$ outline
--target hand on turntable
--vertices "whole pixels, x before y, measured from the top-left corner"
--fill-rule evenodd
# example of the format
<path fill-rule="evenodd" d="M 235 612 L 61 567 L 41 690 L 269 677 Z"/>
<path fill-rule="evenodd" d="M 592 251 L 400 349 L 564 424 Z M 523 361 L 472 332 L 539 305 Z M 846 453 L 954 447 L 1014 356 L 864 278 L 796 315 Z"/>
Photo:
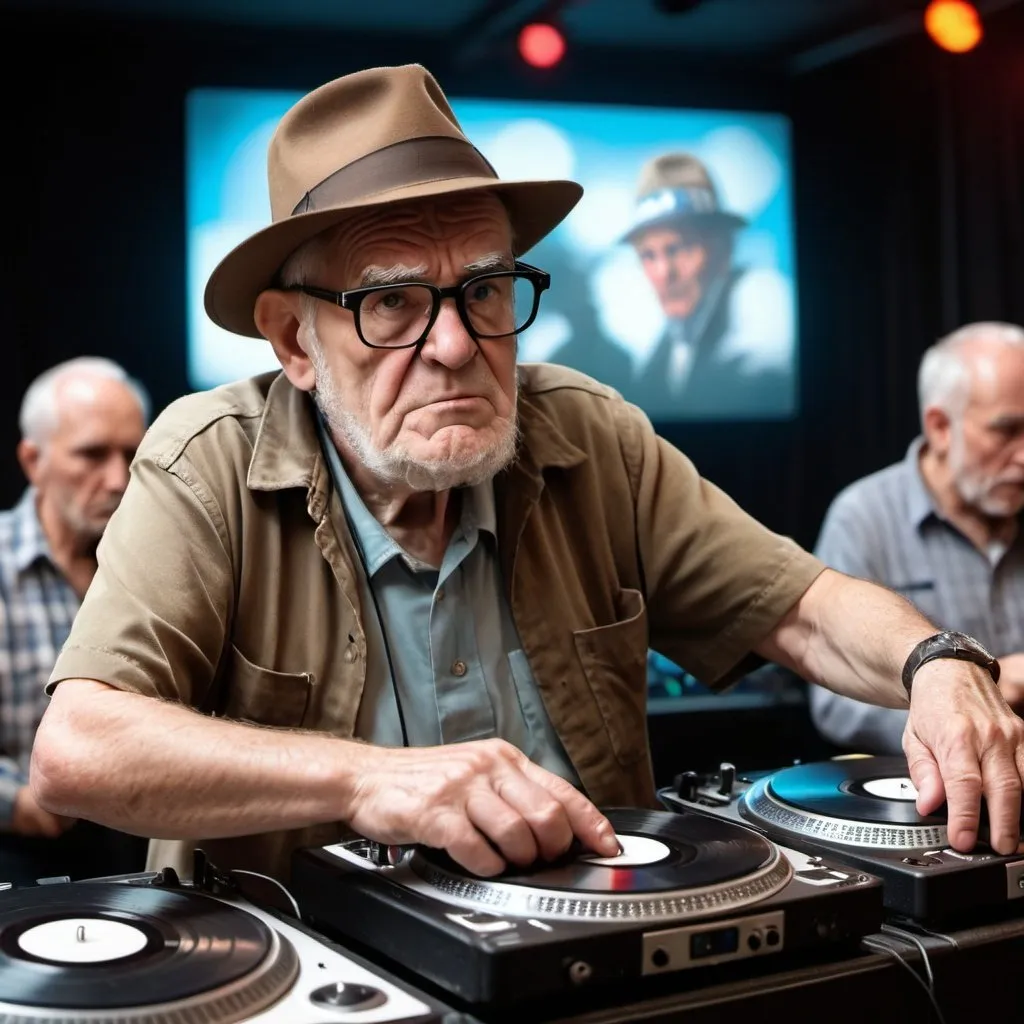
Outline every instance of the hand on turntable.
<path fill-rule="evenodd" d="M 362 836 L 387 844 L 420 844 L 444 850 L 474 875 L 490 876 L 501 872 L 507 862 L 526 866 L 541 860 L 552 860 L 567 851 L 575 836 L 594 853 L 615 857 L 620 851 L 611 823 L 587 798 L 563 779 L 532 763 L 521 751 L 503 740 L 491 739 L 436 747 L 404 748 L 361 747 L 358 780 L 345 821 Z"/>
<path fill-rule="evenodd" d="M 23 786 L 17 793 L 15 798 L 11 826 L 13 832 L 19 835 L 56 838 L 73 825 L 76 819 L 53 814 L 41 808 L 36 801 L 29 786 Z"/>
<path fill-rule="evenodd" d="M 986 800 L 989 822 L 989 842 L 999 854 L 1013 854 L 1020 844 L 1021 780 L 1024 775 L 1024 722 L 1013 713 L 987 671 L 977 665 L 939 658 L 917 670 L 903 745 L 912 779 L 919 792 L 917 807 L 920 814 L 931 814 L 946 800 L 948 809 L 947 834 L 952 848 L 966 852 L 973 848 L 977 840 L 982 796 Z"/>

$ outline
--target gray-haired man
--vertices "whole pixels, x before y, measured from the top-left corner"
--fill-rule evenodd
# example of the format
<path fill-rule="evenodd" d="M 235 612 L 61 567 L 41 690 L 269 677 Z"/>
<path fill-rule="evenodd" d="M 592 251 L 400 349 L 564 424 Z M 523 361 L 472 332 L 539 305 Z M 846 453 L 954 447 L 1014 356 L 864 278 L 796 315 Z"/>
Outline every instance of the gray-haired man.
<path fill-rule="evenodd" d="M 830 567 L 883 584 L 910 599 L 930 620 L 972 634 L 999 657 L 1003 695 L 1019 713 L 1024 704 L 1024 544 L 1019 517 L 1024 505 L 1024 328 L 1008 324 L 974 322 L 940 340 L 924 354 L 919 373 L 919 396 L 923 434 L 912 442 L 903 460 L 852 484 L 835 498 L 824 521 L 815 553 Z M 907 712 L 873 706 L 812 686 L 810 698 L 813 718 L 820 732 L 835 743 L 867 753 L 900 753 Z"/>
<path fill-rule="evenodd" d="M 102 358 L 80 357 L 50 368 L 33 381 L 24 395 L 19 418 L 21 437 L 16 454 L 30 485 L 15 508 L 0 514 L 0 881 L 26 883 L 43 876 L 67 873 L 75 877 L 109 873 L 126 865 L 120 859 L 133 845 L 86 823 L 67 831 L 75 822 L 41 809 L 28 785 L 29 762 L 35 733 L 47 702 L 43 689 L 97 567 L 95 549 L 127 486 L 129 464 L 143 436 L 149 403 L 147 395 L 117 364 Z"/>

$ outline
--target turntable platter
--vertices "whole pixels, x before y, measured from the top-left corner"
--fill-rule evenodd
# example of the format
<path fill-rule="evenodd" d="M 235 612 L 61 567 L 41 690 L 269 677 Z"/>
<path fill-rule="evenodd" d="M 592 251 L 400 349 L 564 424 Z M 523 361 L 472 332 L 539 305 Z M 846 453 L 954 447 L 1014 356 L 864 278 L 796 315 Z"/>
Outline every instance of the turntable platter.
<path fill-rule="evenodd" d="M 740 814 L 784 843 L 788 837 L 812 839 L 850 847 L 914 850 L 941 848 L 947 844 L 945 816 L 921 816 L 916 810 L 916 793 L 909 778 L 905 759 L 894 757 L 873 757 L 813 763 L 786 768 L 758 780 L 744 793 L 738 805 Z"/>
<path fill-rule="evenodd" d="M 916 809 L 916 790 L 908 776 L 906 760 L 894 757 L 873 757 L 860 759 L 841 760 L 796 766 L 784 769 L 771 776 L 767 786 L 777 798 L 791 806 L 811 813 L 875 823 L 926 826 L 945 826 L 945 817 L 919 815 Z"/>
<path fill-rule="evenodd" d="M 479 878 L 468 874 L 442 852 L 420 847 L 408 864 L 434 895 L 465 905 L 500 909 L 502 913 L 607 919 L 694 916 L 749 904 L 773 894 L 788 882 L 793 869 L 772 843 L 746 827 L 698 814 L 612 809 L 605 812 L 614 827 L 624 852 L 620 857 L 604 858 L 584 854 L 569 861 L 518 871 L 512 868 L 496 878 Z"/>
<path fill-rule="evenodd" d="M 0 1020 L 14 1024 L 40 1020 L 40 1011 L 49 1024 L 118 1019 L 118 1010 L 130 1008 L 132 1024 L 158 1021 L 162 1024 L 224 1024 L 244 1020 L 277 1000 L 295 982 L 299 961 L 290 943 L 256 917 L 208 897 L 180 891 L 104 882 L 78 882 L 18 889 L 0 895 Z"/>

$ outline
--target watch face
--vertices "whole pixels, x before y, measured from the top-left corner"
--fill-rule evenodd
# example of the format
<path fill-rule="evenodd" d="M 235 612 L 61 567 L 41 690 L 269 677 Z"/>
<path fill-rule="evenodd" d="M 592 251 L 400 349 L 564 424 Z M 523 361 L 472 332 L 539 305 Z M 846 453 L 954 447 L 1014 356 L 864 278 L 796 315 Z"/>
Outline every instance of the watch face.
<path fill-rule="evenodd" d="M 993 656 L 990 653 L 981 643 L 974 638 L 964 633 L 950 631 L 943 634 L 943 638 L 949 641 L 956 647 L 976 652 L 987 659 L 994 660 Z"/>

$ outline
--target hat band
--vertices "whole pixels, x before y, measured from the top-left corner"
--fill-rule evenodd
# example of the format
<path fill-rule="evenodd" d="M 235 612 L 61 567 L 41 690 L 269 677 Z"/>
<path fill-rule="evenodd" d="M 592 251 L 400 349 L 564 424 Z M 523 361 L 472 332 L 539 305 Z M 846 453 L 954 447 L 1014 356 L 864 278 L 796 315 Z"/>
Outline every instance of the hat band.
<path fill-rule="evenodd" d="M 699 217 L 720 212 L 716 194 L 709 188 L 698 186 L 693 187 L 667 188 L 645 195 L 639 200 L 635 208 L 630 231 L 636 231 L 650 224 L 681 218 L 694 216 Z"/>
<path fill-rule="evenodd" d="M 373 152 L 341 168 L 310 189 L 293 209 L 292 216 L 327 209 L 405 186 L 461 177 L 484 177 L 498 179 L 495 170 L 476 148 L 463 139 L 443 136 L 408 139 Z"/>

